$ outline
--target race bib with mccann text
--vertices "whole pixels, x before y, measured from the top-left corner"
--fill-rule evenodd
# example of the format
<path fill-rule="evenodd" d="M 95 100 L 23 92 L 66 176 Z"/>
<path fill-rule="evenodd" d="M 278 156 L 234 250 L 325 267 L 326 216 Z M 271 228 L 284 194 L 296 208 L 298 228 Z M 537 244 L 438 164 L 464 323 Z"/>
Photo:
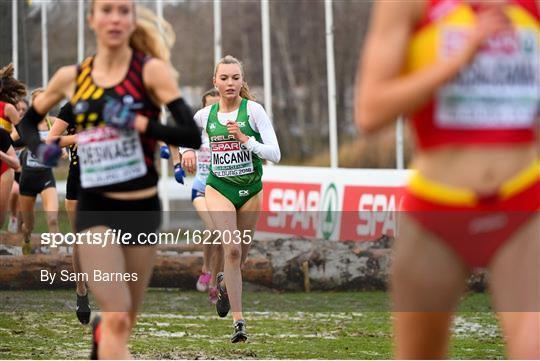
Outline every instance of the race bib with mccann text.
<path fill-rule="evenodd" d="M 252 156 L 251 152 L 245 148 L 237 141 L 225 141 L 219 142 L 211 143 L 212 159 L 212 172 L 218 177 L 225 177 L 238 176 L 253 173 L 254 171 Z"/>

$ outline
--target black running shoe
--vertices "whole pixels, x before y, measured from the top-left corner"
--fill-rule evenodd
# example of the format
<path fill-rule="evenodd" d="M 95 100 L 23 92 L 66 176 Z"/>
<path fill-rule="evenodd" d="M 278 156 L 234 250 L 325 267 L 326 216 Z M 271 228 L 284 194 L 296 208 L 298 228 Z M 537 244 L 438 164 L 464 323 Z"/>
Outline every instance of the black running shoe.
<path fill-rule="evenodd" d="M 92 348 L 90 356 L 91 361 L 92 360 L 98 360 L 98 339 L 101 337 L 97 337 L 97 332 L 101 333 L 101 329 L 98 330 L 98 326 L 100 325 L 101 319 L 99 315 L 96 315 L 92 321 Z"/>
<path fill-rule="evenodd" d="M 82 296 L 77 295 L 77 304 L 76 313 L 77 317 L 81 324 L 85 325 L 89 323 L 90 319 L 91 311 L 89 304 L 88 296 L 88 292 L 86 295 Z"/>
<path fill-rule="evenodd" d="M 216 303 L 216 309 L 219 316 L 220 317 L 226 317 L 230 309 L 230 305 L 227 292 L 222 286 L 222 283 L 224 278 L 224 274 L 225 273 L 221 272 L 217 275 L 217 287 L 219 292 L 218 293 L 218 299 Z"/>
<path fill-rule="evenodd" d="M 234 323 L 234 332 L 232 336 L 231 337 L 231 342 L 234 343 L 240 342 L 244 342 L 248 339 L 246 330 L 245 321 L 243 320 L 239 320 Z"/>

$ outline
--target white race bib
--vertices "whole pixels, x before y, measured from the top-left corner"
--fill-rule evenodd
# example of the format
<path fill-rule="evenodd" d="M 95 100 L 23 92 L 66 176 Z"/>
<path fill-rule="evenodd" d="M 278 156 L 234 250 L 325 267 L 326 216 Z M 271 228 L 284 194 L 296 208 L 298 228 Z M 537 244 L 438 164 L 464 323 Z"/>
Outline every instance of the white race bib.
<path fill-rule="evenodd" d="M 211 153 L 208 144 L 203 144 L 197 151 L 197 168 L 196 177 L 205 182 L 208 176 L 210 168 L 211 158 Z"/>
<path fill-rule="evenodd" d="M 32 152 L 28 150 L 26 160 L 26 166 L 32 168 L 50 168 L 52 167 L 42 164 Z"/>
<path fill-rule="evenodd" d="M 211 143 L 212 159 L 212 169 L 214 174 L 218 177 L 225 177 L 238 176 L 253 173 L 254 170 L 251 152 L 243 147 L 238 141 L 224 141 L 222 142 Z"/>
<path fill-rule="evenodd" d="M 145 175 L 147 171 L 139 135 L 136 130 L 120 130 L 109 127 L 95 128 L 79 133 L 78 138 L 78 154 L 81 172 L 81 184 L 83 188 L 88 188 L 111 185 L 131 180 Z"/>
<path fill-rule="evenodd" d="M 537 33 L 532 30 L 523 29 L 510 34 L 504 34 L 488 40 L 477 53 L 472 63 L 438 91 L 436 101 L 435 122 L 438 127 L 447 129 L 520 129 L 532 127 L 539 108 L 540 96 L 540 54 Z M 444 59 L 462 49 L 468 35 L 458 28 L 447 28 L 443 30 L 440 53 Z"/>

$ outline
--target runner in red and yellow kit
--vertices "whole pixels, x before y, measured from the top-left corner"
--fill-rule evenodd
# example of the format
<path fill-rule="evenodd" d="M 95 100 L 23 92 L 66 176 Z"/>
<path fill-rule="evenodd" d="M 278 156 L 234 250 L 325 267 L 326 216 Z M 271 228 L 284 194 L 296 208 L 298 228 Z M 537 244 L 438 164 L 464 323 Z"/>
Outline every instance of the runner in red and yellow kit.
<path fill-rule="evenodd" d="M 445 358 L 452 311 L 456 306 L 471 268 L 479 266 L 489 267 L 491 288 L 495 309 L 499 311 L 510 358 L 540 358 L 540 312 L 538 258 L 540 252 L 539 231 L 540 185 L 536 146 L 540 90 L 540 21 L 538 3 L 533 0 L 484 1 L 428 0 L 415 2 L 381 2 L 376 4 L 358 81 L 356 122 L 365 130 L 377 129 L 402 114 L 410 115 L 418 144 L 414 164 L 417 170 L 408 187 L 403 206 L 407 213 L 403 214 L 391 277 L 395 316 L 398 358 Z"/>
<path fill-rule="evenodd" d="M 14 179 L 15 169 L 19 167 L 19 161 L 11 158 L 12 144 L 11 139 L 7 139 L 13 128 L 13 124 L 19 123 L 19 115 L 15 106 L 19 100 L 26 95 L 26 90 L 25 86 L 13 77 L 14 73 L 13 64 L 9 64 L 0 69 L 0 129 L 6 132 L 2 134 L 2 151 L 11 153 L 10 154 L 4 153 L 3 157 L 9 157 L 0 160 L 0 226 L 4 221 L 4 216 L 9 204 L 9 195 L 11 191 Z M 15 163 L 18 167 L 12 167 Z"/>

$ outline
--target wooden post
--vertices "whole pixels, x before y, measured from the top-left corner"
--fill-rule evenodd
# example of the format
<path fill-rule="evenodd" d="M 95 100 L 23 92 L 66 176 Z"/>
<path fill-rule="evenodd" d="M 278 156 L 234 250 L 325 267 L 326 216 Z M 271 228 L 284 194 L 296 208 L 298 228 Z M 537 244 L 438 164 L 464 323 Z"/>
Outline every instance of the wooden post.
<path fill-rule="evenodd" d="M 310 292 L 310 287 L 309 268 L 309 263 L 307 260 L 302 263 L 302 269 L 304 276 L 304 291 L 306 292 Z"/>

